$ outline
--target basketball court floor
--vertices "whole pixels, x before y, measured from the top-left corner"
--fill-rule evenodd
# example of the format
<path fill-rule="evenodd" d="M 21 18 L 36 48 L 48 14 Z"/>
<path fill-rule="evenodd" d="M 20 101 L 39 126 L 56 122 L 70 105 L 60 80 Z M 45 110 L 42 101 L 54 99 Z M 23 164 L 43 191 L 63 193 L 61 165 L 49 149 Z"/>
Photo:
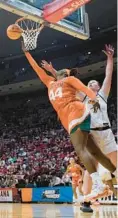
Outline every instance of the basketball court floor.
<path fill-rule="evenodd" d="M 92 214 L 86 213 L 81 212 L 79 206 L 75 206 L 71 204 L 14 204 L 10 203 L 6 204 L 2 203 L 4 204 L 0 204 L 0 218 L 87 218 L 117 218 L 118 216 L 117 206 L 115 205 L 103 205 L 94 207 L 94 211 Z"/>

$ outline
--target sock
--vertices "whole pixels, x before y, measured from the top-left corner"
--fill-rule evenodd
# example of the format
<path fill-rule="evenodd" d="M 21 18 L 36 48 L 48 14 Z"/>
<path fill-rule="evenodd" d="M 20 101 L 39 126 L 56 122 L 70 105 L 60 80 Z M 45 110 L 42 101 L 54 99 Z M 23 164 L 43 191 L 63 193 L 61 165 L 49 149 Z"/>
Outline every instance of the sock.
<path fill-rule="evenodd" d="M 100 177 L 98 172 L 95 172 L 90 175 L 92 179 L 93 184 L 103 184 L 103 183 Z"/>

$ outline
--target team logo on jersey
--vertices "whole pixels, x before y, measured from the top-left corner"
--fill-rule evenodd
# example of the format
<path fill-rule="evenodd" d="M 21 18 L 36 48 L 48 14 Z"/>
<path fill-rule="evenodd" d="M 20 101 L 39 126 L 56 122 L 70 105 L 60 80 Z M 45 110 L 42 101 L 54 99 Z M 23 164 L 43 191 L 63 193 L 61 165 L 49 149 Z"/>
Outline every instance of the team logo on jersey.
<path fill-rule="evenodd" d="M 95 100 L 90 100 L 89 99 L 88 104 L 90 104 L 94 107 L 90 108 L 94 110 L 92 111 L 95 113 L 97 113 L 97 111 L 101 109 L 100 108 L 99 100 L 93 101 Z"/>

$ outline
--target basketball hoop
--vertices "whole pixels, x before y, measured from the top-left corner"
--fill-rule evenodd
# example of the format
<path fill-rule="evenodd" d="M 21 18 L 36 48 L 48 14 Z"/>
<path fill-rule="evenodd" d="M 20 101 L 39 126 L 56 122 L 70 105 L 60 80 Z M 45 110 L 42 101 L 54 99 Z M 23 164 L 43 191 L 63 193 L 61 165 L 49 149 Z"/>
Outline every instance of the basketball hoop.
<path fill-rule="evenodd" d="M 43 28 L 44 26 L 37 22 L 31 20 L 25 17 L 19 19 L 14 23 L 16 24 L 21 28 L 22 32 L 22 34 L 21 34 L 23 38 L 25 48 L 27 49 L 25 50 L 31 50 L 36 49 L 37 45 L 37 42 L 38 36 Z"/>

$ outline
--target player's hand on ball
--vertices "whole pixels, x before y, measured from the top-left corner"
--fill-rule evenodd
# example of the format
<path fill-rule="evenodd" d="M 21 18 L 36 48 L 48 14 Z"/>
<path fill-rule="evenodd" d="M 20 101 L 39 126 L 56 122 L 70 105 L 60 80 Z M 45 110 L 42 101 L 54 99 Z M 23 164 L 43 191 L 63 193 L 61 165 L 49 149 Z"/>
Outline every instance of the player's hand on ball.
<path fill-rule="evenodd" d="M 104 52 L 102 53 L 106 53 L 104 54 L 109 58 L 113 58 L 114 53 L 114 49 L 112 45 L 105 45 L 105 50 L 101 50 Z"/>
<path fill-rule="evenodd" d="M 46 62 L 48 61 L 42 60 L 41 65 L 44 69 L 50 72 L 52 72 L 53 68 L 51 61 L 50 63 Z"/>

